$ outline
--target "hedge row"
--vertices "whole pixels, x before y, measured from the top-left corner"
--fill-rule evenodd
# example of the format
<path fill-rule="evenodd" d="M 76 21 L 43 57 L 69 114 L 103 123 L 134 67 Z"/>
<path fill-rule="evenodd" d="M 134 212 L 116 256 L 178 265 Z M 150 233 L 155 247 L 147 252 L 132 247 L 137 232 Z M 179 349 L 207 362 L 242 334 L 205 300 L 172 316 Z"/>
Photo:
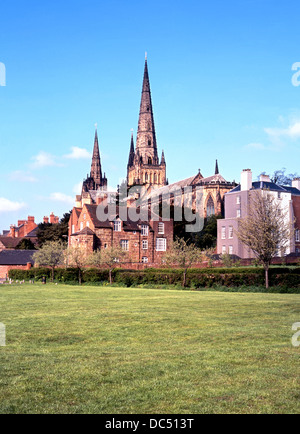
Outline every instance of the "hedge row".
<path fill-rule="evenodd" d="M 263 268 L 230 268 L 228 269 L 193 269 L 188 271 L 187 276 L 187 286 L 191 288 L 211 288 L 215 286 L 235 287 L 244 286 L 263 286 L 265 277 Z M 182 270 L 167 269 L 165 270 L 151 269 L 140 271 L 117 269 L 113 271 L 113 279 L 115 283 L 127 286 L 127 287 L 141 285 L 181 285 L 183 278 L 183 274 Z M 279 267 L 270 269 L 270 285 L 294 288 L 300 288 L 300 267 L 294 269 L 290 268 Z M 20 270 L 9 270 L 9 277 L 14 280 L 25 281 L 34 280 L 40 282 L 45 275 L 49 281 L 51 274 L 51 270 L 46 268 L 34 268 L 28 271 Z M 83 273 L 82 283 L 101 283 L 108 282 L 109 278 L 108 270 L 86 269 Z M 73 268 L 55 270 L 55 281 L 65 283 L 78 283 L 78 270 Z"/>

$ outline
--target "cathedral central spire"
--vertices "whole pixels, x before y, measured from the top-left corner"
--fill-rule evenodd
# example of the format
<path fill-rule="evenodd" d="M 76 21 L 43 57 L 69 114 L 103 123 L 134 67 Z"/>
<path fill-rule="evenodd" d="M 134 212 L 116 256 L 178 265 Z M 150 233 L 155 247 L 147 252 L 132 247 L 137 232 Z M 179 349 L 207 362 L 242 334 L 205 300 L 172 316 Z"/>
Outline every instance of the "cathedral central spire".
<path fill-rule="evenodd" d="M 166 185 L 166 164 L 164 155 L 163 153 L 161 163 L 160 162 L 158 156 L 155 127 L 154 120 L 151 93 L 147 57 L 146 53 L 143 81 L 139 117 L 137 136 L 136 143 L 136 148 L 134 149 L 133 137 L 131 138 L 131 142 L 129 155 L 127 177 L 129 186 L 136 185 L 145 185 L 148 187 L 155 185 L 157 187 Z"/>
<path fill-rule="evenodd" d="M 152 102 L 150 84 L 148 69 L 147 57 L 145 63 L 143 83 L 139 119 L 137 136 L 136 147 L 139 151 L 145 163 L 147 162 L 150 157 L 154 163 L 158 164 L 157 146 L 154 120 Z"/>

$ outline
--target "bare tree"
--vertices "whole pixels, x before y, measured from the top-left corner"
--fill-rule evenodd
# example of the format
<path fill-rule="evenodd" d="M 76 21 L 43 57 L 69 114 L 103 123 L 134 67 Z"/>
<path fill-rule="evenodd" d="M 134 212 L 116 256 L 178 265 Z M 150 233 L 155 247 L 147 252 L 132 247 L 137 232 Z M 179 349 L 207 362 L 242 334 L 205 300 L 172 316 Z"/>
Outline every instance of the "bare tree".
<path fill-rule="evenodd" d="M 82 283 L 82 278 L 83 270 L 88 263 L 89 261 L 89 257 L 86 252 L 85 248 L 80 246 L 76 246 L 74 247 L 70 247 L 66 250 L 65 255 L 66 253 L 66 261 L 67 265 L 70 265 L 75 267 L 78 271 L 78 279 L 80 286 Z"/>
<path fill-rule="evenodd" d="M 269 270 L 272 260 L 279 252 L 284 253 L 293 235 L 293 226 L 288 218 L 288 213 L 281 208 L 281 203 L 267 190 L 250 192 L 248 213 L 247 217 L 240 219 L 238 229 L 236 232 L 237 236 L 243 244 L 251 249 L 258 260 L 264 266 L 265 274 L 266 288 L 269 288 Z"/>
<path fill-rule="evenodd" d="M 120 247 L 113 247 L 105 249 L 96 251 L 90 256 L 88 261 L 89 265 L 93 266 L 100 269 L 105 268 L 109 270 L 109 279 L 111 285 L 112 283 L 112 273 L 113 269 L 117 267 L 121 263 L 126 261 L 127 256 L 127 252 Z"/>
<path fill-rule="evenodd" d="M 62 242 L 58 241 L 51 241 L 44 244 L 42 248 L 35 253 L 34 252 L 33 258 L 36 264 L 43 266 L 50 267 L 52 271 L 51 274 L 51 279 L 53 283 L 54 279 L 54 270 L 60 265 L 64 264 L 64 254 L 65 246 Z"/>
<path fill-rule="evenodd" d="M 195 263 L 202 261 L 202 251 L 193 244 L 189 244 L 182 238 L 177 238 L 172 245 L 169 251 L 165 254 L 164 259 L 167 265 L 172 266 L 177 266 L 183 269 L 183 287 L 187 286 L 186 285 L 187 270 Z"/>

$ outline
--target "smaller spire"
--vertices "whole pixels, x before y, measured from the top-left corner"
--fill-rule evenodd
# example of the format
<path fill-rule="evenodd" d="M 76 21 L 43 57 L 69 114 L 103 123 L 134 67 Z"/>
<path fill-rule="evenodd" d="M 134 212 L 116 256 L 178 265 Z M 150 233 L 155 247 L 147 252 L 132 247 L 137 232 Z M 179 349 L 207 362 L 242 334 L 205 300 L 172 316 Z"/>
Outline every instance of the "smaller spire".
<path fill-rule="evenodd" d="M 215 171 L 215 175 L 219 174 L 218 160 L 216 160 L 216 166 Z"/>
<path fill-rule="evenodd" d="M 145 52 L 145 61 L 147 61 L 147 52 Z"/>
<path fill-rule="evenodd" d="M 131 131 L 131 141 L 129 157 L 128 163 L 128 167 L 129 167 L 133 166 L 134 162 L 135 154 L 134 144 L 133 129 Z"/>
<path fill-rule="evenodd" d="M 165 164 L 165 159 L 164 150 L 162 151 L 161 164 Z"/>

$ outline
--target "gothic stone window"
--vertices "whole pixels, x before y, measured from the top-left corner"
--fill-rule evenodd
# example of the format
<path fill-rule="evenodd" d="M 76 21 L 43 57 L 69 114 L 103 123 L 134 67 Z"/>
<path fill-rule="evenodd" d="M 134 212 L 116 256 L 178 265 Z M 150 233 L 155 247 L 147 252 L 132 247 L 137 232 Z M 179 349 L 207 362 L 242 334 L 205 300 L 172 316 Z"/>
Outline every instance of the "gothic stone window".
<path fill-rule="evenodd" d="M 151 139 L 148 139 L 148 146 L 151 147 L 152 141 L 151 143 Z"/>
<path fill-rule="evenodd" d="M 210 196 L 207 202 L 207 217 L 209 217 L 215 215 L 215 209 L 214 202 L 211 196 Z"/>
<path fill-rule="evenodd" d="M 148 165 L 152 165 L 152 158 L 150 157 L 148 157 Z"/>

